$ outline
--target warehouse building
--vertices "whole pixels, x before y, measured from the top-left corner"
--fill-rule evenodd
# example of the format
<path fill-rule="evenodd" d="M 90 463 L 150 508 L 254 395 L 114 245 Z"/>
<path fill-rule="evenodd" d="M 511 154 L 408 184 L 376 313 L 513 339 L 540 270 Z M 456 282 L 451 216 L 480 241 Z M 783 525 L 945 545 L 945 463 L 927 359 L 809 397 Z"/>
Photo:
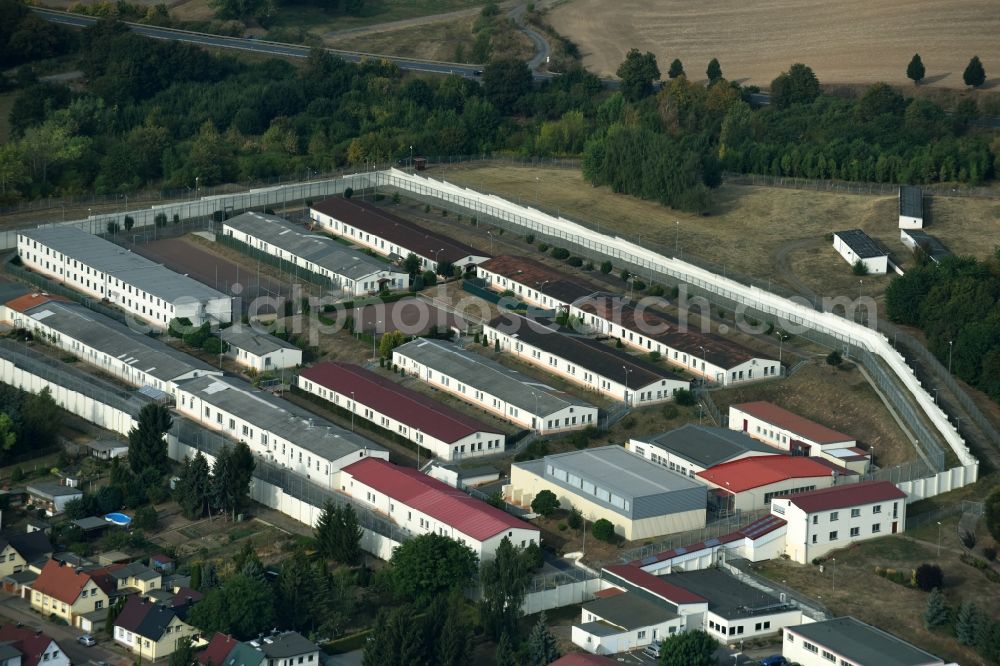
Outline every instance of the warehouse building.
<path fill-rule="evenodd" d="M 918 186 L 901 186 L 899 189 L 899 210 L 898 225 L 900 229 L 922 229 L 924 221 L 923 198 L 922 189 Z"/>
<path fill-rule="evenodd" d="M 943 660 L 919 648 L 880 629 L 848 616 L 798 626 L 785 628 L 781 654 L 790 662 L 806 666 L 828 666 L 832 664 L 855 666 L 946 666 Z"/>
<path fill-rule="evenodd" d="M 357 250 L 347 247 L 323 234 L 311 234 L 279 217 L 257 213 L 244 213 L 224 222 L 222 233 L 249 246 L 330 280 L 334 288 L 339 289 L 352 296 L 357 296 L 389 290 L 399 290 L 408 288 L 408 276 L 403 272 Z"/>
<path fill-rule="evenodd" d="M 544 434 L 581 429 L 598 424 L 598 409 L 594 406 L 480 355 L 449 343 L 431 339 L 417 339 L 393 349 L 393 363 L 407 374 L 412 375 L 438 389 L 452 394 L 502 419 Z"/>
<path fill-rule="evenodd" d="M 302 364 L 302 349 L 275 336 L 255 330 L 252 325 L 238 323 L 219 332 L 220 337 L 229 347 L 226 354 L 244 367 L 252 368 L 260 373 L 296 367 Z"/>
<path fill-rule="evenodd" d="M 781 455 L 743 458 L 718 465 L 697 473 L 696 477 L 713 489 L 710 495 L 714 506 L 718 512 L 725 515 L 736 511 L 748 511 L 768 508 L 773 497 L 794 494 L 832 486 L 843 481 L 844 477 L 855 477 L 855 473 L 819 458 Z"/>
<path fill-rule="evenodd" d="M 116 321 L 76 303 L 44 294 L 32 293 L 6 303 L 0 310 L 1 318 L 11 322 L 14 327 L 31 331 L 36 338 L 55 346 L 107 374 L 129 385 L 151 389 L 147 392 L 151 398 L 161 394 L 174 398 L 177 382 L 196 377 L 223 374 L 219 370 L 152 337 L 138 333 Z"/>
<path fill-rule="evenodd" d="M 903 244 L 915 254 L 920 253 L 930 261 L 936 264 L 940 264 L 943 260 L 951 256 L 951 253 L 938 238 L 920 230 L 910 229 L 900 229 L 900 239 Z"/>
<path fill-rule="evenodd" d="M 678 321 L 667 315 L 647 308 L 638 309 L 625 297 L 604 293 L 596 293 L 573 303 L 570 309 L 571 316 L 577 317 L 600 336 L 609 336 L 620 340 L 624 345 L 647 352 L 657 352 L 664 361 L 711 382 L 728 386 L 754 380 L 775 378 L 781 375 L 781 366 L 777 360 L 764 357 L 741 345 L 714 333 L 701 332 L 681 326 Z"/>
<path fill-rule="evenodd" d="M 720 464 L 749 457 L 779 455 L 778 451 L 743 434 L 728 429 L 702 426 L 695 424 L 686 424 L 679 428 L 655 435 L 629 439 L 626 446 L 629 451 L 688 478 L 694 479 L 697 473 Z"/>
<path fill-rule="evenodd" d="M 617 446 L 610 446 L 550 455 L 538 460 L 516 462 L 512 465 L 510 483 L 505 489 L 505 495 L 510 502 L 528 507 L 539 492 L 549 490 L 557 496 L 563 508 L 576 508 L 587 521 L 608 520 L 614 525 L 616 533 L 628 540 L 642 539 L 705 527 L 707 491 L 704 485 L 672 473 Z"/>
<path fill-rule="evenodd" d="M 502 510 L 411 468 L 401 467 L 382 459 L 366 458 L 344 468 L 339 475 L 339 490 L 381 514 L 414 536 L 425 534 L 438 534 L 453 539 L 470 547 L 480 560 L 490 560 L 505 537 L 516 547 L 523 548 L 540 542 L 540 533 L 536 527 Z"/>
<path fill-rule="evenodd" d="M 846 230 L 833 233 L 833 247 L 852 266 L 860 261 L 868 274 L 886 274 L 888 269 L 888 255 L 867 233 L 860 229 Z"/>
<path fill-rule="evenodd" d="M 340 469 L 365 457 L 388 458 L 388 451 L 373 442 L 318 417 L 292 403 L 262 391 L 255 390 L 247 383 L 227 377 L 203 377 L 180 382 L 177 389 L 178 398 L 176 407 L 179 413 L 234 440 L 245 442 L 256 456 L 331 489 L 336 487 L 335 476 Z"/>
<path fill-rule="evenodd" d="M 325 362 L 304 370 L 297 379 L 298 388 L 349 411 L 354 415 L 408 440 L 432 452 L 436 457 L 449 461 L 500 453 L 504 450 L 506 439 L 504 433 L 434 400 L 359 366 L 347 363 Z"/>
<path fill-rule="evenodd" d="M 690 382 L 661 366 L 588 338 L 577 335 L 553 325 L 547 325 L 514 313 L 504 313 L 484 325 L 483 334 L 489 342 L 499 341 L 500 349 L 515 355 L 518 359 L 600 394 L 619 400 L 630 406 L 638 407 L 672 400 L 678 391 L 690 389 Z"/>
<path fill-rule="evenodd" d="M 396 261 L 403 261 L 411 252 L 421 260 L 422 270 L 432 270 L 438 272 L 439 263 L 447 263 L 468 272 L 489 258 L 486 254 L 446 235 L 434 232 L 370 204 L 343 197 L 333 197 L 313 205 L 310 210 L 310 217 L 319 228 Z"/>
<path fill-rule="evenodd" d="M 567 310 L 571 303 L 593 293 L 593 288 L 573 280 L 562 273 L 539 262 L 525 257 L 501 255 L 476 266 L 477 275 L 484 280 L 487 287 L 501 293 L 508 291 L 513 292 L 516 298 L 529 304 L 552 310 Z"/>
<path fill-rule="evenodd" d="M 18 253 L 25 266 L 86 295 L 106 301 L 158 329 L 166 329 L 173 318 L 186 318 L 196 325 L 208 322 L 229 323 L 232 319 L 232 302 L 229 296 L 97 236 L 70 225 L 18 231 Z"/>

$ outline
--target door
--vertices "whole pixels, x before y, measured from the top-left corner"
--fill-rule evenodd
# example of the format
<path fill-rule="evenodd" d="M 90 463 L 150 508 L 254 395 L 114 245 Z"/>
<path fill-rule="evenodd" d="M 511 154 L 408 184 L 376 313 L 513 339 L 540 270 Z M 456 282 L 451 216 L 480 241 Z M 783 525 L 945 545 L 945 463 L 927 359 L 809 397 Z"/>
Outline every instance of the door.
<path fill-rule="evenodd" d="M 892 524 L 891 531 L 892 535 L 897 533 L 898 522 L 894 521 Z"/>
<path fill-rule="evenodd" d="M 745 419 L 743 421 L 743 432 L 748 432 L 748 421 L 749 420 Z"/>

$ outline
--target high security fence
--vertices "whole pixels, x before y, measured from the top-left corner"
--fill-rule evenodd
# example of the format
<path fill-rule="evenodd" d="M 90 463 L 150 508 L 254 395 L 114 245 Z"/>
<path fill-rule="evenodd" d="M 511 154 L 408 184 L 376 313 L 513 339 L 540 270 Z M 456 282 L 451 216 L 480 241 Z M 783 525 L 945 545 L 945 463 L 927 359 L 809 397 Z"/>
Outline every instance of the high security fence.
<path fill-rule="evenodd" d="M 606 235 L 570 220 L 514 204 L 503 198 L 393 169 L 376 174 L 377 186 L 393 188 L 419 200 L 488 219 L 490 224 L 522 234 L 531 233 L 538 238 L 561 244 L 590 259 L 609 258 L 634 273 L 668 284 L 686 284 L 689 291 L 743 316 L 769 322 L 830 348 L 842 350 L 862 365 L 893 407 L 912 429 L 923 460 L 939 472 L 945 468 L 944 448 L 950 448 L 962 469 L 961 484 L 974 482 L 978 474 L 978 461 L 973 457 L 956 429 L 915 378 L 912 370 L 884 336 L 877 331 L 833 313 L 821 311 L 817 305 L 783 297 L 752 284 L 744 284 L 729 276 L 719 275 L 647 244 L 641 245 L 625 238 Z"/>

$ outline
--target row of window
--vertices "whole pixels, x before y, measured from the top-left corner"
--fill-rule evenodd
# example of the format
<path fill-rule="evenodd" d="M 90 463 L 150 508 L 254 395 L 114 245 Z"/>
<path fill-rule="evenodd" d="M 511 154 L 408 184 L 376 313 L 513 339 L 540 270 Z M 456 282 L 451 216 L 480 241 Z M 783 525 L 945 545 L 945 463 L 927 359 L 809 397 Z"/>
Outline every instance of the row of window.
<path fill-rule="evenodd" d="M 630 501 L 615 494 L 573 473 L 547 463 L 545 471 L 546 475 L 552 477 L 599 499 L 627 512 L 631 510 Z"/>
<path fill-rule="evenodd" d="M 860 527 L 852 527 L 850 530 L 850 537 L 860 537 Z M 881 531 L 881 525 L 877 523 L 871 526 L 871 534 L 879 534 Z M 829 531 L 829 541 L 836 541 L 839 537 L 839 531 Z M 815 544 L 818 543 L 818 534 L 813 534 L 811 538 L 811 543 Z"/>
<path fill-rule="evenodd" d="M 842 658 L 838 662 L 838 658 L 835 654 L 812 643 L 803 639 L 802 644 L 803 649 L 814 654 L 821 654 L 824 659 L 840 666 L 856 666 L 854 663 Z M 786 642 L 795 643 L 795 636 L 790 633 L 786 632 Z"/>

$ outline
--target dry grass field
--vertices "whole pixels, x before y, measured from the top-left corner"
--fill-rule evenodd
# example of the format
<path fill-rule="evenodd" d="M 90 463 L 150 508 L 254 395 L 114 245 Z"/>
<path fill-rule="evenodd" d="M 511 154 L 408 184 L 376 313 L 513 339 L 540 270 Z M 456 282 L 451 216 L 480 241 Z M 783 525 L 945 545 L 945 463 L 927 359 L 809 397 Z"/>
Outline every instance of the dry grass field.
<path fill-rule="evenodd" d="M 852 274 L 851 268 L 833 249 L 826 235 L 838 230 L 861 228 L 884 244 L 904 266 L 911 257 L 899 240 L 895 196 L 875 196 L 747 186 L 723 185 L 716 193 L 712 213 L 707 216 L 687 214 L 587 183 L 578 170 L 491 165 L 435 168 L 429 175 L 478 189 L 487 190 L 526 204 L 539 203 L 543 208 L 637 239 L 644 245 L 656 244 L 668 250 L 676 245 L 683 252 L 738 273 L 799 291 L 803 289 L 827 296 L 856 296 L 859 288 L 858 277 Z M 929 204 L 933 221 L 928 229 L 956 253 L 987 257 L 1000 242 L 1000 201 L 959 197 L 937 197 Z M 879 296 L 892 279 L 887 276 L 868 276 L 861 285 L 865 295 Z"/>
<path fill-rule="evenodd" d="M 970 56 L 978 54 L 984 62 L 988 76 L 996 76 L 1000 61 L 1000 17 L 995 0 L 881 0 L 874 2 L 867 0 L 757 0 L 753 2 L 666 0 L 570 0 L 551 11 L 550 21 L 554 28 L 580 46 L 585 67 L 601 75 L 612 75 L 631 47 L 654 51 L 663 73 L 674 58 L 681 58 L 691 79 L 705 79 L 705 68 L 712 57 L 718 57 L 726 78 L 764 86 L 795 61 L 811 65 L 822 83 L 867 83 L 882 80 L 892 83 L 908 83 L 904 69 L 915 51 L 920 53 L 927 69 L 927 83 L 955 88 L 964 87 L 961 76 Z"/>

